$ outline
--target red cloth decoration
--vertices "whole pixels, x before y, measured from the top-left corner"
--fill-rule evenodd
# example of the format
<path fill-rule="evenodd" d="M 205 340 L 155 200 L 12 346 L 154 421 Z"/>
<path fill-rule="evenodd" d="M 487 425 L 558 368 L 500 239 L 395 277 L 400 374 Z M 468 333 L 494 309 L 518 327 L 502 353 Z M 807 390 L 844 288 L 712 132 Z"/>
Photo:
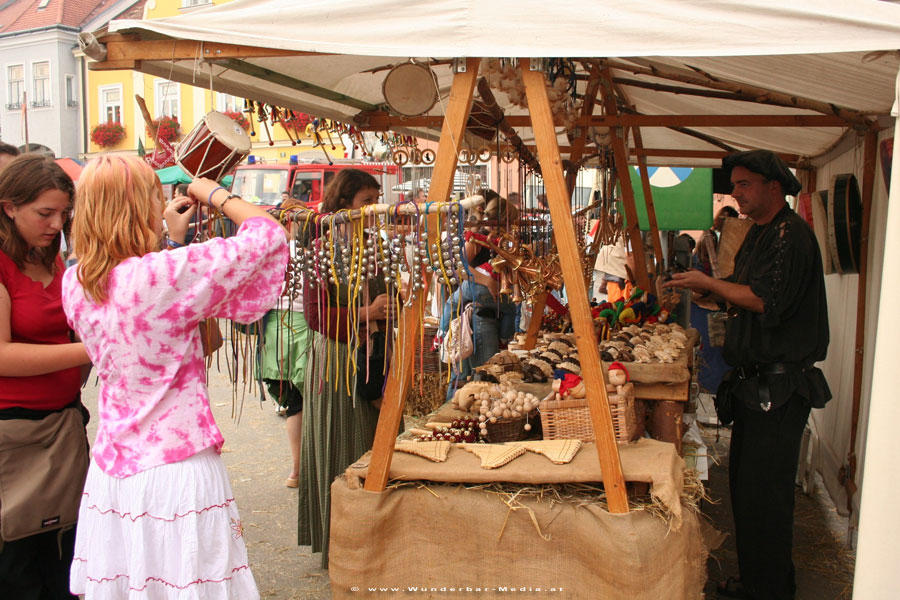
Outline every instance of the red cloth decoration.
<path fill-rule="evenodd" d="M 578 385 L 582 381 L 582 377 L 568 372 L 560 381 L 558 393 L 562 396 L 568 395 L 571 389 Z"/>
<path fill-rule="evenodd" d="M 616 362 L 611 363 L 608 370 L 621 370 L 625 372 L 626 376 L 626 382 L 631 380 L 630 375 L 626 367 L 620 362 L 616 361 Z"/>

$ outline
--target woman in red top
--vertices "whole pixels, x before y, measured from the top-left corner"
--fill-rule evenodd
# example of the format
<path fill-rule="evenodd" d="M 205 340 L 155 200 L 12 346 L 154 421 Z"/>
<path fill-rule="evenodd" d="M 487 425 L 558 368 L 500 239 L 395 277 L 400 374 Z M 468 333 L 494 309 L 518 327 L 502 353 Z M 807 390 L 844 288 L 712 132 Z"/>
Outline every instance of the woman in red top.
<path fill-rule="evenodd" d="M 4 440 L 39 421 L 54 422 L 64 411 L 77 411 L 77 415 L 67 413 L 67 422 L 76 422 L 76 435 L 84 437 L 84 472 L 74 474 L 73 479 L 83 481 L 87 466 L 87 442 L 80 410 L 80 366 L 90 362 L 82 343 L 73 343 L 61 302 L 62 261 L 59 255 L 61 233 L 69 218 L 74 192 L 74 183 L 53 160 L 35 154 L 26 154 L 16 158 L 0 171 L 0 453 L 13 450 L 4 446 Z M 18 539 L 1 540 L 0 546 L 0 590 L 9 598 L 76 598 L 68 592 L 69 567 L 71 563 L 74 538 L 73 527 L 60 527 L 50 519 L 43 532 Z M 45 503 L 51 512 L 57 509 L 54 499 L 43 495 L 28 500 L 29 504 Z M 0 519 L 10 517 L 11 506 L 0 506 Z M 68 477 L 73 474 L 56 472 L 52 478 Z M 78 488 L 75 509 L 82 493 Z M 5 523 L 0 534 L 8 529 Z"/>

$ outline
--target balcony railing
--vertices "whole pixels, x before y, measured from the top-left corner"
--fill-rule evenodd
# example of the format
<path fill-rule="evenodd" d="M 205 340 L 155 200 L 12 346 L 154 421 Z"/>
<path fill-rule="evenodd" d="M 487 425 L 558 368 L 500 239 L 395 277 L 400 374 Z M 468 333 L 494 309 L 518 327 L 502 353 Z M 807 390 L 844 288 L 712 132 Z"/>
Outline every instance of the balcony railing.
<path fill-rule="evenodd" d="M 36 108 L 47 107 L 51 106 L 51 104 L 50 100 L 35 100 L 30 103 L 31 107 Z"/>
<path fill-rule="evenodd" d="M 17 102 L 15 103 L 7 103 L 5 106 L 7 110 L 18 110 L 22 108 L 21 102 Z"/>
<path fill-rule="evenodd" d="M 67 106 L 70 107 L 76 107 L 79 105 L 78 104 L 77 100 L 68 100 L 67 102 Z"/>

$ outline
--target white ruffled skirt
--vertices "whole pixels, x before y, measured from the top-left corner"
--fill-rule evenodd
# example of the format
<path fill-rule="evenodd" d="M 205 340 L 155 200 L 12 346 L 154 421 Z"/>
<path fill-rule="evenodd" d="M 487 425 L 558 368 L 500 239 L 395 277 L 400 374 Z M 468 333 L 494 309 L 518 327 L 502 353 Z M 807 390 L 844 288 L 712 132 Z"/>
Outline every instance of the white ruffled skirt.
<path fill-rule="evenodd" d="M 185 460 L 153 468 L 122 479 L 108 476 L 91 460 L 80 508 L 70 582 L 72 594 L 85 594 L 86 600 L 157 600 L 257 600 L 259 594 L 249 566 L 241 522 L 225 467 L 219 454 L 211 447 Z"/>

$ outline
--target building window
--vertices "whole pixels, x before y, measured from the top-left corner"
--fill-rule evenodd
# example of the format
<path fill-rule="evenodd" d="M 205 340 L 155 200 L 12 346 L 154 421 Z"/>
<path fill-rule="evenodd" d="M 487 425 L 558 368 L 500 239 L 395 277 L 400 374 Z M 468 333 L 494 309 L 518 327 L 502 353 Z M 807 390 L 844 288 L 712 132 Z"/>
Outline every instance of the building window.
<path fill-rule="evenodd" d="M 73 107 L 78 105 L 77 99 L 75 79 L 75 75 L 65 75 L 65 86 L 66 106 Z"/>
<path fill-rule="evenodd" d="M 122 85 L 112 85 L 110 86 L 103 86 L 99 88 L 99 101 L 100 109 L 99 122 L 115 122 L 122 123 Z"/>
<path fill-rule="evenodd" d="M 202 5 L 211 3 L 211 0 L 181 0 L 181 8 L 188 8 Z"/>
<path fill-rule="evenodd" d="M 217 110 L 220 112 L 242 112 L 244 103 L 243 100 L 229 94 L 217 93 Z"/>
<path fill-rule="evenodd" d="M 156 93 L 156 118 L 163 116 L 171 116 L 177 119 L 180 117 L 180 87 L 178 83 L 162 80 L 164 81 L 157 81 L 155 89 Z"/>
<path fill-rule="evenodd" d="M 45 107 L 51 105 L 50 78 L 50 61 L 32 62 L 33 94 L 31 101 L 31 106 L 36 107 Z"/>
<path fill-rule="evenodd" d="M 8 91 L 6 108 L 11 110 L 21 108 L 22 99 L 24 92 L 24 65 L 12 65 L 8 67 Z"/>

